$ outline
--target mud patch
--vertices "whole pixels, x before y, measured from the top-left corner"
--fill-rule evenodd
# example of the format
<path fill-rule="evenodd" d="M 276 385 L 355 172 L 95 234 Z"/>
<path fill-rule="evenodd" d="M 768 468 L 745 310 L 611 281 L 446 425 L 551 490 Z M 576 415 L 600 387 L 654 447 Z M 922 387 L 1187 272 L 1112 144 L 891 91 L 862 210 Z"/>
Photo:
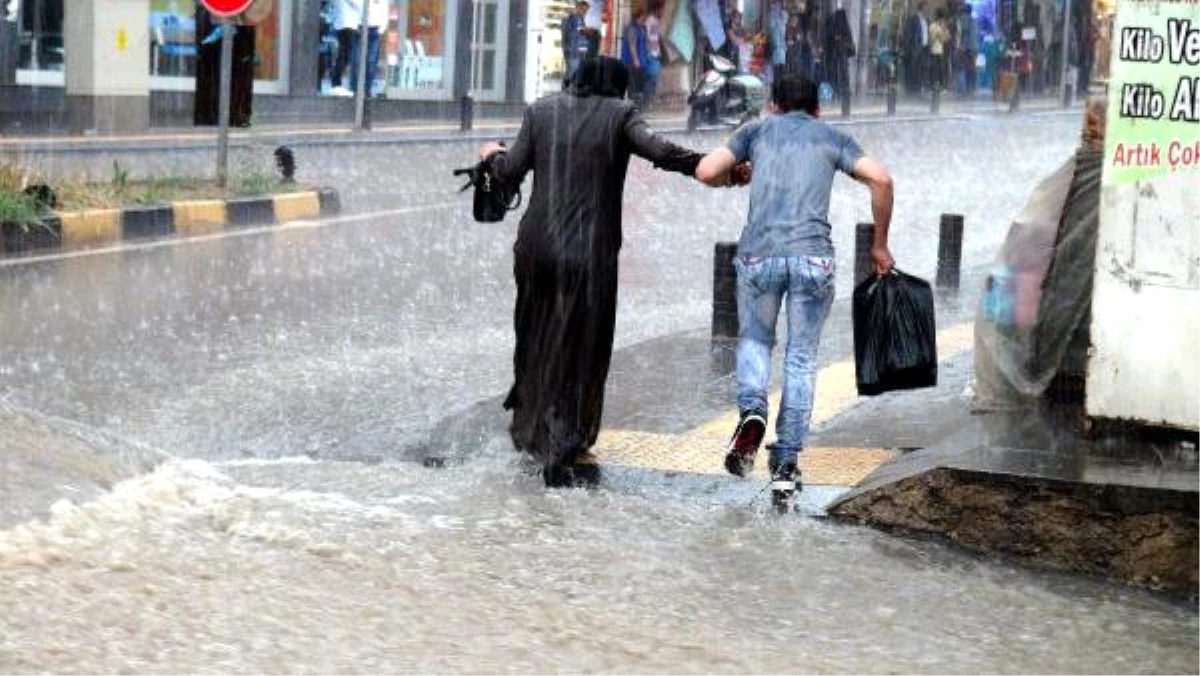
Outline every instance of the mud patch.
<path fill-rule="evenodd" d="M 831 515 L 886 528 L 942 535 L 975 551 L 1009 555 L 1052 568 L 1103 576 L 1175 591 L 1196 593 L 1198 564 L 1196 493 L 1115 485 L 1086 485 L 1054 480 L 1022 478 L 939 467 L 859 495 L 833 507 Z"/>

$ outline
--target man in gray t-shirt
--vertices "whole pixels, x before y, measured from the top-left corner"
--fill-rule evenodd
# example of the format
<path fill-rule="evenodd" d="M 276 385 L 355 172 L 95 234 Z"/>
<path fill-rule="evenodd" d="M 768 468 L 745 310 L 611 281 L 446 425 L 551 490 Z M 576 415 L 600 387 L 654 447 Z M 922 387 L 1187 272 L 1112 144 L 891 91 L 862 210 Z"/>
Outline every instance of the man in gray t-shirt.
<path fill-rule="evenodd" d="M 834 296 L 834 254 L 827 215 L 834 176 L 839 170 L 870 188 L 875 231 L 871 255 L 876 274 L 885 274 L 895 265 L 887 244 L 894 196 L 891 177 L 879 162 L 867 157 L 851 137 L 819 121 L 817 84 L 802 76 L 784 75 L 772 84 L 771 116 L 746 125 L 733 134 L 726 145 L 707 155 L 696 170 L 696 178 L 712 185 L 724 182 L 735 165 L 748 160 L 753 168 L 748 219 L 740 239 L 737 256 L 739 336 L 737 356 L 739 423 L 728 447 L 724 466 L 733 474 L 744 477 L 751 468 L 766 431 L 770 366 L 777 316 L 786 296 L 788 330 L 782 399 L 776 425 L 778 440 L 771 448 L 772 499 L 777 508 L 787 509 L 798 483 L 797 458 L 806 438 L 812 409 L 819 337 Z"/>

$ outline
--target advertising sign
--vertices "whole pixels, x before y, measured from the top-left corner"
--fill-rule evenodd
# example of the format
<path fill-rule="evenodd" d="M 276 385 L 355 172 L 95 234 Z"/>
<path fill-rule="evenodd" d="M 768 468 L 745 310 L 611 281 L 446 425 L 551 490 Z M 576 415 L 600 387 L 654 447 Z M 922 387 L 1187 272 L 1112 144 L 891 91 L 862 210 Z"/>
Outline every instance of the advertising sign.
<path fill-rule="evenodd" d="M 1200 152 L 1200 5 L 1194 0 L 1121 0 L 1117 6 L 1106 131 L 1092 309 L 1092 355 L 1088 366 L 1087 413 L 1098 417 L 1132 419 L 1155 425 L 1196 429 L 1200 412 Z"/>

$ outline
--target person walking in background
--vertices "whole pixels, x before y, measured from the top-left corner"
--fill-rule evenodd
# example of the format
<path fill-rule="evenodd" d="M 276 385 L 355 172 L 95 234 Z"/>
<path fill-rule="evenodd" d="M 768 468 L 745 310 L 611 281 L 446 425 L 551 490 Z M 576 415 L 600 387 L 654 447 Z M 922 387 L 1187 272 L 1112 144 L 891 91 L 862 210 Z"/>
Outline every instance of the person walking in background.
<path fill-rule="evenodd" d="M 338 96 L 349 96 L 353 93 L 343 85 L 345 74 L 351 63 L 351 51 L 354 41 L 354 37 L 361 20 L 361 5 L 355 0 L 336 0 L 334 24 L 337 46 L 331 74 L 331 93 Z"/>
<path fill-rule="evenodd" d="M 643 112 L 649 110 L 656 96 L 658 79 L 661 73 L 662 49 L 661 24 L 661 14 L 663 10 L 664 0 L 649 0 L 647 11 L 642 20 L 646 46 L 645 52 L 646 56 L 643 65 L 643 77 L 640 102 Z"/>
<path fill-rule="evenodd" d="M 769 77 L 772 80 L 785 72 L 787 61 L 787 46 L 788 12 L 782 0 L 771 0 L 768 12 L 769 45 L 771 55 Z"/>
<path fill-rule="evenodd" d="M 946 81 L 948 70 L 948 65 L 946 57 L 951 36 L 946 13 L 944 9 L 938 9 L 935 20 L 929 28 L 929 50 L 931 59 L 930 72 L 931 81 L 930 86 L 936 92 L 940 92 L 946 89 Z"/>
<path fill-rule="evenodd" d="M 368 98 L 374 96 L 373 90 L 380 53 L 380 39 L 382 31 L 386 28 L 389 18 L 389 0 L 349 0 L 360 13 L 354 22 L 355 29 L 351 47 L 350 93 L 356 93 L 358 88 L 359 62 L 361 55 L 361 31 L 357 29 L 361 24 L 361 2 L 368 1 L 368 18 L 367 57 L 364 90 Z"/>
<path fill-rule="evenodd" d="M 927 62 L 927 55 L 929 47 L 929 25 L 925 13 L 925 0 L 920 0 L 917 4 L 915 12 L 909 16 L 905 23 L 902 41 L 902 52 L 906 95 L 919 96 L 922 92 L 926 76 Z"/>
<path fill-rule="evenodd" d="M 590 46 L 585 23 L 585 17 L 590 6 L 585 0 L 579 0 L 575 5 L 575 9 L 563 19 L 561 27 L 561 44 L 565 68 L 563 82 L 564 91 L 568 88 L 573 77 L 582 62 L 587 56 Z"/>
<path fill-rule="evenodd" d="M 973 99 L 976 89 L 977 76 L 976 69 L 976 61 L 978 57 L 980 48 L 980 33 L 979 28 L 973 16 L 971 3 L 963 3 L 957 22 L 957 59 L 959 66 L 958 71 L 962 74 L 963 82 L 961 92 Z"/>
<path fill-rule="evenodd" d="M 798 11 L 789 18 L 788 43 L 788 49 L 789 73 L 814 79 L 815 52 L 814 48 L 815 42 L 813 14 L 807 10 L 806 4 L 801 3 Z"/>
<path fill-rule="evenodd" d="M 209 11 L 198 2 L 195 5 L 197 51 L 199 55 L 195 79 L 195 94 L 193 104 L 193 121 L 196 126 L 219 126 L 219 104 L 221 45 L 224 27 L 214 20 Z M 256 31 L 253 25 L 242 25 L 239 18 L 229 24 L 233 32 L 233 40 L 230 97 L 230 125 L 236 127 L 249 127 L 251 123 L 254 80 Z"/>
<path fill-rule="evenodd" d="M 778 313 L 786 297 L 788 335 L 784 361 L 784 386 L 776 427 L 778 441 L 771 447 L 769 461 L 773 505 L 786 511 L 799 484 L 797 459 L 807 436 L 813 404 L 819 337 L 834 296 L 835 260 L 828 214 L 834 176 L 839 170 L 869 187 L 875 228 L 871 256 L 876 274 L 886 274 L 895 264 L 887 244 L 893 204 L 893 180 L 880 163 L 866 156 L 852 137 L 819 121 L 818 87 L 813 80 L 789 74 L 773 82 L 769 116 L 746 125 L 733 134 L 726 145 L 706 155 L 696 170 L 696 178 L 709 184 L 719 182 L 737 163 L 749 160 L 753 169 L 748 217 L 739 242 L 736 259 L 739 336 L 736 354 L 738 423 L 725 455 L 725 469 L 736 476 L 745 476 L 752 468 L 767 425 L 769 380 Z"/>
<path fill-rule="evenodd" d="M 829 17 L 826 23 L 823 55 L 826 71 L 826 78 L 832 86 L 836 97 L 848 96 L 849 88 L 849 75 L 848 60 L 856 55 L 855 45 L 846 11 L 839 7 Z"/>
<path fill-rule="evenodd" d="M 518 136 L 509 150 L 494 142 L 481 146 L 479 156 L 490 162 L 498 180 L 517 186 L 531 170 L 534 180 L 527 209 L 520 224 L 514 249 L 514 274 L 516 281 L 514 383 L 503 404 L 513 414 L 509 432 L 515 447 L 540 461 L 545 485 L 554 487 L 596 482 L 599 473 L 589 449 L 595 444 L 600 427 L 606 382 L 612 354 L 616 313 L 619 250 L 622 244 L 622 195 L 629 159 L 634 154 L 651 161 L 656 168 L 692 176 L 702 155 L 667 141 L 650 130 L 633 103 L 625 100 L 629 73 L 620 61 L 605 56 L 583 61 L 568 91 L 538 100 L 526 109 Z"/>
<path fill-rule="evenodd" d="M 629 98 L 640 105 L 642 101 L 647 76 L 646 69 L 649 58 L 648 47 L 648 41 L 644 21 L 645 11 L 639 2 L 633 7 L 630 19 L 623 33 L 621 52 L 621 60 L 629 72 Z"/>

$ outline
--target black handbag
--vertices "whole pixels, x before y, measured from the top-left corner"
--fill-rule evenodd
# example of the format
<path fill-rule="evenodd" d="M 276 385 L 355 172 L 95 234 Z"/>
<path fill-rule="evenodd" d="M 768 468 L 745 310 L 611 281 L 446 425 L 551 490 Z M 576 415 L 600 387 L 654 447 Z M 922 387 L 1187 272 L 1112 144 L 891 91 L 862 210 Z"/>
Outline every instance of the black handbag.
<path fill-rule="evenodd" d="M 453 170 L 453 176 L 467 175 L 467 183 L 462 186 L 460 193 L 474 186 L 473 205 L 473 215 L 476 222 L 489 223 L 501 221 L 508 211 L 519 208 L 522 198 L 519 186 L 510 186 L 496 176 L 489 158 L 480 162 L 473 167 Z"/>

